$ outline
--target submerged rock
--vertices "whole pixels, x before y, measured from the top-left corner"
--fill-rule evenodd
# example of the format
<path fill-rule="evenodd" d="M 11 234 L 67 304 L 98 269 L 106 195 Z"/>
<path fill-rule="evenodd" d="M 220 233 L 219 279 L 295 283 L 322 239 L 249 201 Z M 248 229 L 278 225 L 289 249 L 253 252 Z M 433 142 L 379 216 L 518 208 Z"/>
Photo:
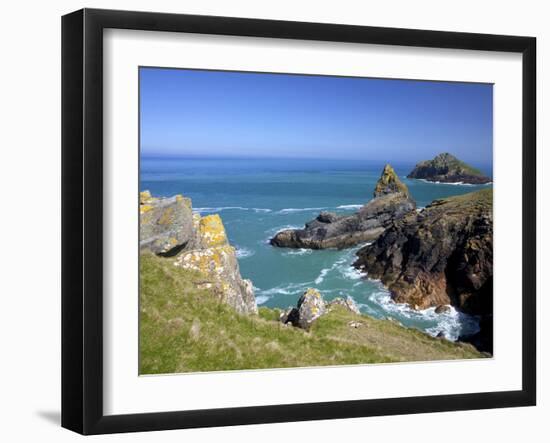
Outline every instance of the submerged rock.
<path fill-rule="evenodd" d="M 482 172 L 461 161 L 454 156 L 448 153 L 444 153 L 437 155 L 434 159 L 423 161 L 417 164 L 413 170 L 409 173 L 408 178 L 423 179 L 434 182 L 451 183 L 484 184 L 491 182 L 491 179 L 482 174 Z"/>
<path fill-rule="evenodd" d="M 450 306 L 446 305 L 439 305 L 435 308 L 435 312 L 436 314 L 449 313 L 451 310 Z"/>
<path fill-rule="evenodd" d="M 493 303 L 493 234 L 492 189 L 488 189 L 464 195 L 435 201 L 419 213 L 413 212 L 392 226 L 372 244 L 357 251 L 358 258 L 353 266 L 367 273 L 370 278 L 379 279 L 387 286 L 396 302 L 409 304 L 417 309 L 423 309 L 433 306 L 452 305 L 469 314 L 484 316 L 492 315 Z"/>
<path fill-rule="evenodd" d="M 174 255 L 180 250 L 186 247 L 194 237 L 193 224 L 193 216 L 191 206 L 191 200 L 180 195 L 168 198 L 153 198 L 148 190 L 140 193 L 140 250 L 149 250 L 154 253 L 160 255 Z"/>
<path fill-rule="evenodd" d="M 407 187 L 399 179 L 391 166 L 386 165 L 376 185 L 374 192 L 374 198 L 352 215 L 339 215 L 329 212 L 322 212 L 313 220 L 307 223 L 304 229 L 285 230 L 278 233 L 269 241 L 271 245 L 280 247 L 316 249 L 335 248 L 339 249 L 351 247 L 361 243 L 375 240 L 390 225 L 410 212 L 415 210 L 416 204 L 409 194 Z"/>

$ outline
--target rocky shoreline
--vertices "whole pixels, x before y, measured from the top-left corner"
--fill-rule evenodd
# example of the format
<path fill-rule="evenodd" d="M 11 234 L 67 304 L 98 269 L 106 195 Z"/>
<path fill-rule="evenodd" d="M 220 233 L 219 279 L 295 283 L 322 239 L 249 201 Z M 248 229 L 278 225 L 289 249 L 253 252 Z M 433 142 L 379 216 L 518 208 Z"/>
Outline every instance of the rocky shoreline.
<path fill-rule="evenodd" d="M 384 168 L 375 188 L 372 199 L 355 213 L 351 215 L 340 215 L 329 212 L 322 212 L 313 220 L 306 223 L 304 229 L 292 229 L 279 232 L 270 240 L 270 244 L 277 247 L 316 249 L 334 248 L 339 249 L 348 248 L 366 242 L 375 240 L 393 223 L 416 209 L 416 204 L 409 194 L 407 187 L 399 179 L 392 167 L 388 164 Z"/>
<path fill-rule="evenodd" d="M 436 306 L 451 305 L 468 314 L 481 316 L 481 332 L 475 336 L 462 338 L 475 342 L 481 350 L 492 353 L 493 273 L 493 234 L 492 189 L 488 189 L 435 201 L 418 213 L 412 213 L 395 223 L 373 243 L 359 250 L 354 266 L 373 279 L 379 279 L 390 291 L 395 302 L 408 304 L 416 310 Z"/>

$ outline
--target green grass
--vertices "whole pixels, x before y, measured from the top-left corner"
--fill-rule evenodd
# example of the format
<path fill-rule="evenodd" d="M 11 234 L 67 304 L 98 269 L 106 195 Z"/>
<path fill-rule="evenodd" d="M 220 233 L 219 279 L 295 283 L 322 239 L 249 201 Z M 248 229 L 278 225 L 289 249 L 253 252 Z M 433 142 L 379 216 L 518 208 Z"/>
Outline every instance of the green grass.
<path fill-rule="evenodd" d="M 356 315 L 339 306 L 315 322 L 309 332 L 282 324 L 278 321 L 280 310 L 261 307 L 258 316 L 239 315 L 228 306 L 219 302 L 208 290 L 197 289 L 196 284 L 202 280 L 198 274 L 175 267 L 171 259 L 157 257 L 151 254 L 142 254 L 140 262 L 140 374 L 150 374 L 245 369 L 276 368 L 430 360 L 474 358 L 483 357 L 472 346 L 435 339 L 419 331 L 405 328 L 393 322 Z M 360 328 L 351 328 L 349 322 L 361 322 Z"/>

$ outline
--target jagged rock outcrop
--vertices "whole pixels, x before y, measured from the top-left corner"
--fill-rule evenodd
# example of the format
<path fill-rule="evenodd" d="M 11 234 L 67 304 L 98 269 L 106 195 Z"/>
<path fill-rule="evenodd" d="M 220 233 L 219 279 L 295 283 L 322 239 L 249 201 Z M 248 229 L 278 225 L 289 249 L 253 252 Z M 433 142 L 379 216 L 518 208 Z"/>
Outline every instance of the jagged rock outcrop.
<path fill-rule="evenodd" d="M 417 309 L 443 305 L 452 305 L 465 312 L 486 317 L 493 315 L 493 234 L 492 189 L 480 191 L 446 199 L 436 200 L 419 213 L 411 213 L 391 227 L 372 244 L 357 251 L 358 260 L 353 265 L 366 273 L 370 278 L 379 279 L 387 286 L 396 302 L 407 303 Z"/>
<path fill-rule="evenodd" d="M 149 250 L 158 255 L 174 255 L 179 251 L 190 244 L 194 238 L 193 221 L 193 216 L 191 204 L 191 200 L 180 195 L 178 195 L 168 198 L 153 198 L 148 190 L 140 193 L 140 250 Z"/>
<path fill-rule="evenodd" d="M 443 153 L 438 155 L 433 159 L 420 162 L 415 167 L 409 174 L 407 178 L 423 179 L 434 182 L 451 183 L 484 184 L 491 182 L 492 180 L 484 175 L 478 170 L 461 161 L 454 156 L 448 153 Z"/>
<path fill-rule="evenodd" d="M 241 277 L 238 263 L 235 248 L 229 244 L 221 218 L 215 214 L 195 219 L 197 236 L 196 241 L 197 249 L 182 251 L 177 257 L 174 264 L 183 268 L 200 272 L 204 277 L 204 282 L 201 283 L 201 287 L 210 289 L 219 296 L 221 301 L 231 306 L 239 313 L 257 313 L 257 307 L 252 282 Z"/>
<path fill-rule="evenodd" d="M 285 230 L 278 233 L 269 241 L 273 246 L 293 248 L 321 249 L 332 248 L 342 249 L 376 239 L 390 224 L 416 209 L 416 204 L 409 194 L 407 187 L 399 179 L 391 166 L 386 165 L 374 190 L 374 198 L 353 215 L 339 215 L 329 212 L 322 212 L 313 220 L 307 223 L 304 229 Z"/>
<path fill-rule="evenodd" d="M 252 282 L 241 277 L 235 248 L 229 244 L 220 215 L 214 214 L 202 217 L 198 214 L 193 214 L 191 200 L 179 195 L 169 198 L 154 198 L 146 191 L 140 194 L 140 250 L 150 251 L 158 255 L 175 257 L 173 265 L 198 272 L 204 277 L 200 284 L 201 288 L 209 289 L 219 297 L 220 301 L 233 307 L 238 313 L 253 314 L 258 312 Z"/>

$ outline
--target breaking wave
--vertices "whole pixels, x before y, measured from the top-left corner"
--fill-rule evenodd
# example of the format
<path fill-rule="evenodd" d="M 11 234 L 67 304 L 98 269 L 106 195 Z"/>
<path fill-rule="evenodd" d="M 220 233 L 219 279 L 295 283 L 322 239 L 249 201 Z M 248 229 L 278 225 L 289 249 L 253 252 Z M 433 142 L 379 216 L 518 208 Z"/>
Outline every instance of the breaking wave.
<path fill-rule="evenodd" d="M 307 289 L 308 289 L 313 282 L 309 282 L 301 283 L 293 283 L 285 285 L 281 285 L 271 288 L 263 290 L 258 288 L 256 297 L 257 301 L 259 297 L 268 297 L 268 299 L 274 296 L 282 294 L 285 295 L 296 295 L 301 294 Z"/>
<path fill-rule="evenodd" d="M 355 209 L 359 209 L 365 205 L 362 204 L 351 204 L 347 205 L 341 205 L 336 207 L 336 209 L 350 209 L 348 210 Z"/>
<path fill-rule="evenodd" d="M 460 312 L 450 305 L 450 311 L 443 313 L 435 314 L 435 307 L 422 310 L 414 310 L 406 304 L 400 303 L 395 303 L 391 298 L 390 293 L 386 290 L 382 289 L 369 295 L 369 300 L 377 304 L 392 317 L 398 320 L 411 320 L 435 322 L 435 325 L 424 329 L 426 332 L 434 337 L 441 333 L 448 340 L 455 341 L 462 335 L 466 335 L 473 334 L 479 331 L 479 320 L 477 317 L 468 315 Z"/>
<path fill-rule="evenodd" d="M 280 214 L 285 214 L 299 212 L 313 211 L 320 210 L 329 209 L 326 207 L 312 207 L 308 208 L 285 208 L 278 211 L 276 212 Z"/>
<path fill-rule="evenodd" d="M 226 207 L 210 207 L 194 208 L 192 212 L 203 213 L 214 213 L 221 212 L 227 210 L 233 210 L 252 211 L 258 213 L 265 213 L 272 212 L 272 209 L 262 208 L 251 208 L 236 206 L 228 206 Z"/>
<path fill-rule="evenodd" d="M 255 253 L 255 251 L 251 249 L 243 247 L 237 246 L 236 247 L 236 255 L 238 259 L 242 259 L 253 256 Z"/>
<path fill-rule="evenodd" d="M 484 184 L 475 184 L 460 182 L 448 182 L 432 181 L 424 179 L 417 179 L 420 181 L 431 184 L 449 185 L 456 186 L 475 186 L 492 185 L 492 181 Z"/>
<path fill-rule="evenodd" d="M 283 255 L 288 256 L 297 256 L 308 255 L 312 253 L 314 251 L 311 249 L 299 248 L 301 249 L 292 249 L 288 251 L 283 253 Z"/>

